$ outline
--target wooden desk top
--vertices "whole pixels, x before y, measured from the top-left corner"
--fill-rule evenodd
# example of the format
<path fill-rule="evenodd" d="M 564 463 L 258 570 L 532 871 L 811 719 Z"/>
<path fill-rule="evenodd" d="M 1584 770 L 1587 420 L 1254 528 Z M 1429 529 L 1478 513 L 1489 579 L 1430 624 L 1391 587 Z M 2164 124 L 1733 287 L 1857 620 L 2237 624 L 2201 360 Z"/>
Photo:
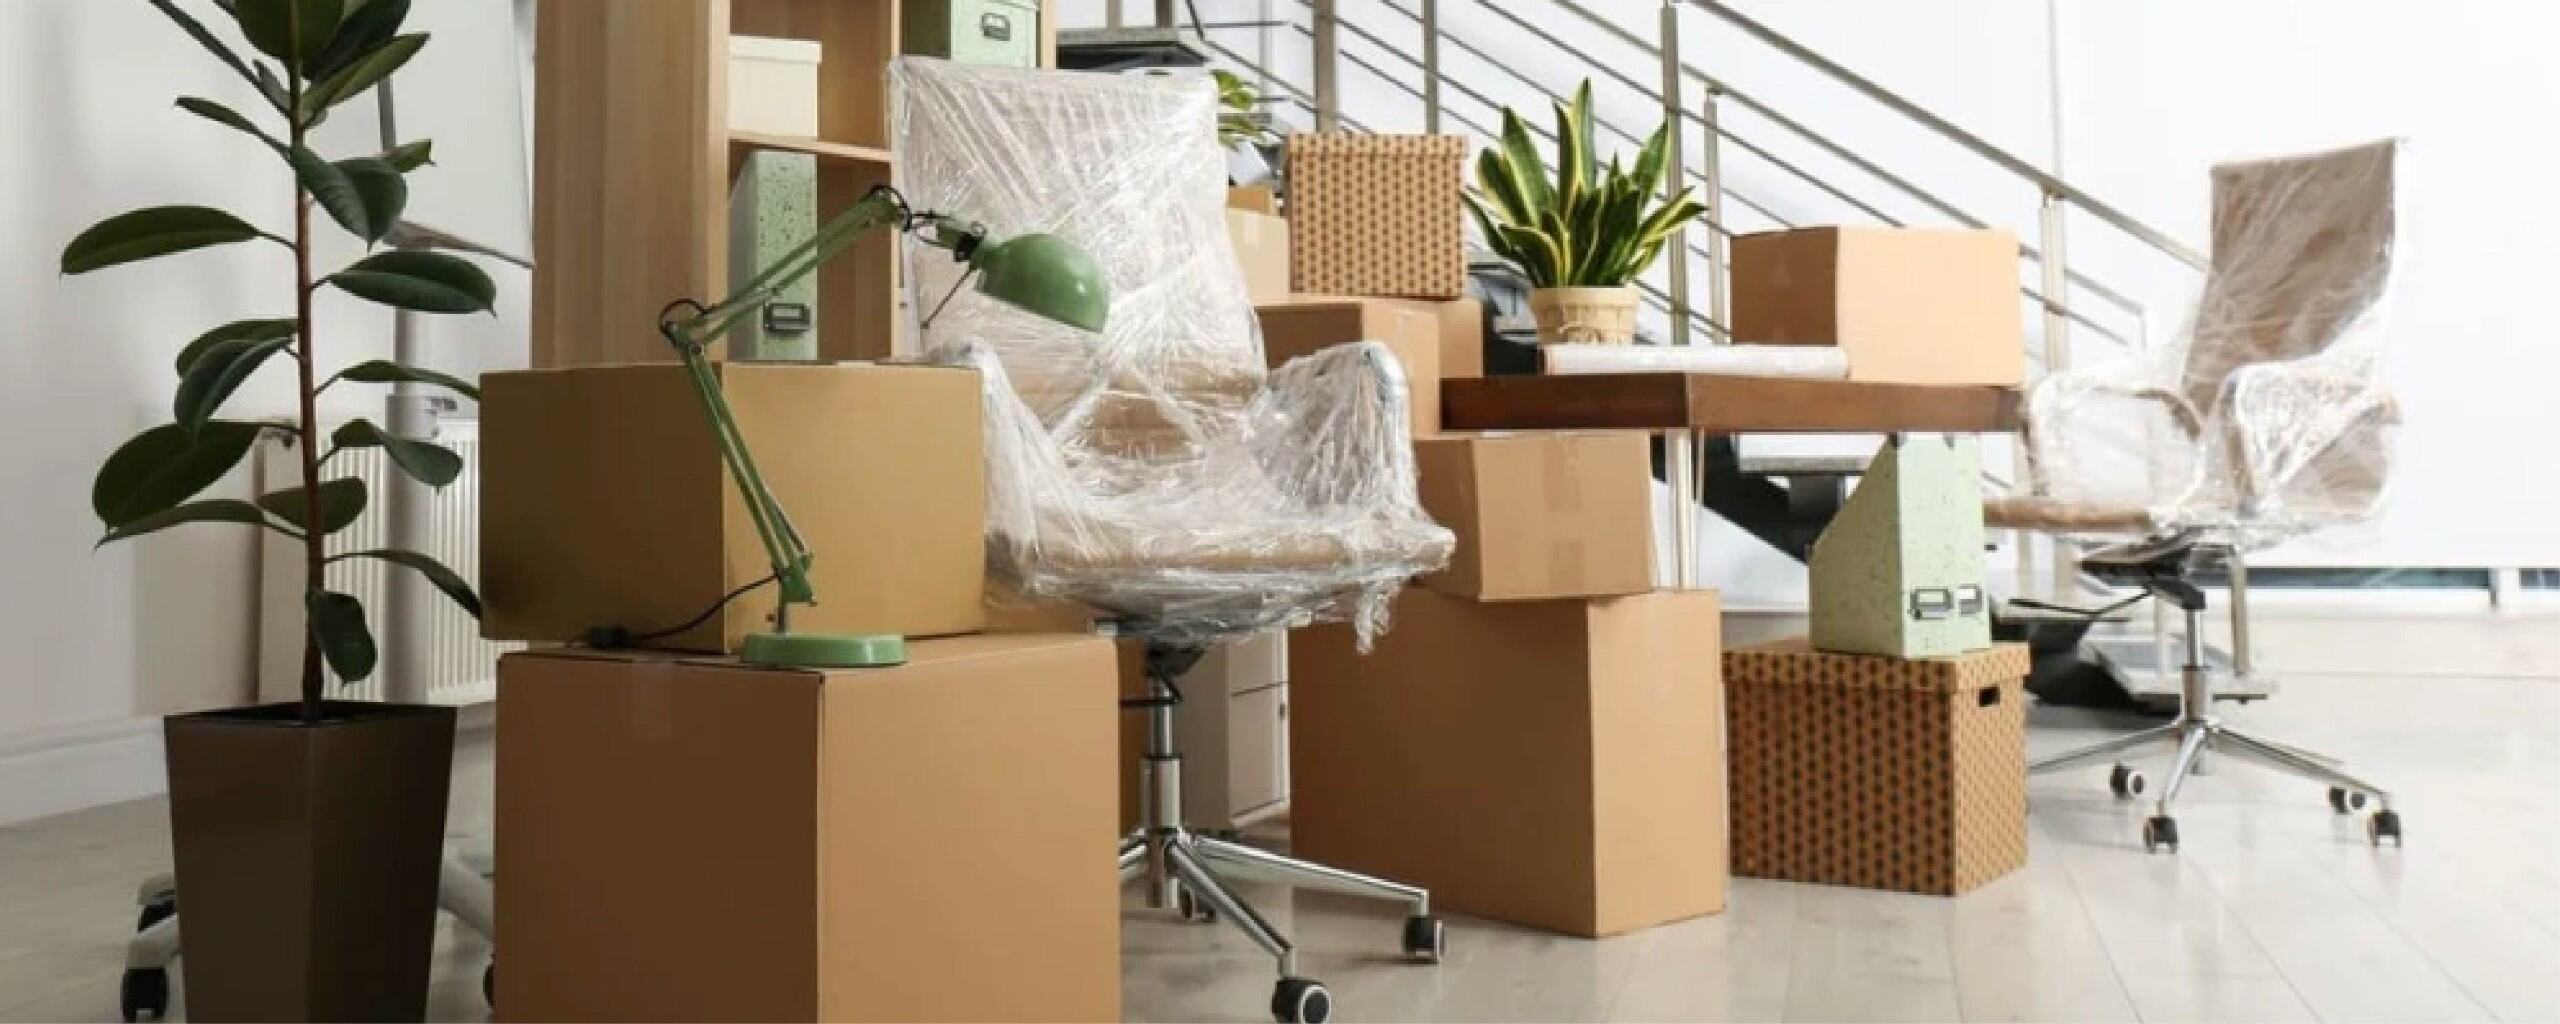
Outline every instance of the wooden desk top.
<path fill-rule="evenodd" d="M 1577 375 L 1529 375 L 1442 380 L 1443 427 L 1450 430 L 1683 429 L 1716 434 L 1768 433 L 2013 432 L 2022 426 L 2022 397 L 2019 389 L 1988 386 L 1915 385 L 1691 373 L 1628 373 Z"/>

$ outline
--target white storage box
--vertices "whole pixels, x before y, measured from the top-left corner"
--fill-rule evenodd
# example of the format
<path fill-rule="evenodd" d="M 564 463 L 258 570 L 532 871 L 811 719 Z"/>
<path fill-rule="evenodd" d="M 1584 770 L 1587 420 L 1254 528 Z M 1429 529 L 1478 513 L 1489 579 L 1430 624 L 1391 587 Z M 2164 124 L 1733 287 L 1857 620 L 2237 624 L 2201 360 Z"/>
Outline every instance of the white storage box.
<path fill-rule="evenodd" d="M 728 124 L 731 130 L 815 139 L 820 134 L 818 77 L 823 55 L 821 43 L 809 40 L 745 36 L 730 37 Z"/>

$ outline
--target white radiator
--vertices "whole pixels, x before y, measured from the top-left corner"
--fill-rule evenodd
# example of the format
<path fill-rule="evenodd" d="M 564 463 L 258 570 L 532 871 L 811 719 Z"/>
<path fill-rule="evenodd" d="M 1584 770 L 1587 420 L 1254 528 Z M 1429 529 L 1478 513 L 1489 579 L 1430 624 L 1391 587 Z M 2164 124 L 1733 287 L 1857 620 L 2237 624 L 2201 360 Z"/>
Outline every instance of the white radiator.
<path fill-rule="evenodd" d="M 414 572 L 374 559 L 350 559 L 328 565 L 325 585 L 361 600 L 381 655 L 375 673 L 364 681 L 334 689 L 331 698 L 402 701 L 462 706 L 494 700 L 497 656 L 520 646 L 482 640 L 478 623 Z M 476 420 L 442 419 L 435 440 L 462 456 L 460 477 L 439 491 L 413 482 L 393 468 L 381 448 L 342 450 L 323 471 L 327 478 L 354 476 L 364 479 L 368 493 L 367 509 L 351 526 L 328 538 L 330 554 L 400 546 L 393 538 L 394 505 L 404 504 L 415 525 L 409 546 L 442 562 L 478 587 L 479 549 L 479 440 Z M 298 696 L 303 642 L 304 569 L 300 544 L 281 535 L 266 531 L 261 570 L 259 698 L 273 702 Z M 293 445 L 271 437 L 259 443 L 255 472 L 259 494 L 299 484 L 299 456 Z"/>

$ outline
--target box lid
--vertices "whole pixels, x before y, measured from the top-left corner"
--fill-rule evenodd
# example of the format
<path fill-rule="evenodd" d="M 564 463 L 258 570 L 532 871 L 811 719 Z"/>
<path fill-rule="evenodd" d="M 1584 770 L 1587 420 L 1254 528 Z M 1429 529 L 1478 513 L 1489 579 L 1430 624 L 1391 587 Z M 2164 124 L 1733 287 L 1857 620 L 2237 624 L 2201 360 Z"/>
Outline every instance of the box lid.
<path fill-rule="evenodd" d="M 2030 654 L 2024 644 L 1998 643 L 1983 650 L 1947 657 L 1906 659 L 1879 655 L 1827 653 L 1812 649 L 1809 638 L 1801 635 L 1725 653 L 1723 663 L 1727 685 L 1793 685 L 1959 692 L 2024 678 L 2030 667 Z"/>
<path fill-rule="evenodd" d="M 747 59 L 815 65 L 822 64 L 824 47 L 818 41 L 788 38 L 733 35 L 729 39 L 729 52 L 732 59 Z"/>

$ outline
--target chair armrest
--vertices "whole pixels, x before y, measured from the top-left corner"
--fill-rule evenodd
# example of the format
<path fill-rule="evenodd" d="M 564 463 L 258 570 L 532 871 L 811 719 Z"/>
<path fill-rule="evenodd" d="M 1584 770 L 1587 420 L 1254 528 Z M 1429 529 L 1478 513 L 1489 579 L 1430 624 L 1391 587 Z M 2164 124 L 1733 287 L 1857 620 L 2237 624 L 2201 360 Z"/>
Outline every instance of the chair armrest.
<path fill-rule="evenodd" d="M 1418 505 L 1411 438 L 1410 389 L 1405 373 L 1390 347 L 1374 340 L 1333 346 L 1293 359 L 1271 373 L 1253 409 L 1254 446 L 1270 480 L 1315 508 L 1346 506 L 1383 507 L 1382 500 L 1404 508 Z"/>
<path fill-rule="evenodd" d="M 2193 451 L 2205 430 L 2201 414 L 2178 391 L 2146 382 L 2157 377 L 2120 364 L 2051 374 L 2030 390 L 2021 441 L 2027 456 L 2030 494 L 2153 508 L 2165 496 L 2127 487 L 2117 464 L 2141 463 L 2156 470 L 2165 461 L 2185 463 L 2192 477 Z M 2122 424 L 2149 415 L 2164 417 L 2175 437 L 2123 436 Z M 2160 450 L 2163 440 L 2184 450 L 2173 454 Z M 2146 483 L 2157 474 L 2145 473 Z"/>
<path fill-rule="evenodd" d="M 2390 460 L 2389 431 L 2401 421 L 2398 404 L 2365 373 L 2331 359 L 2316 357 L 2287 362 L 2253 364 L 2235 369 L 2225 381 L 2220 425 L 2238 462 L 2243 510 L 2252 518 L 2304 520 L 2306 524 L 2367 517 L 2379 503 Z"/>

